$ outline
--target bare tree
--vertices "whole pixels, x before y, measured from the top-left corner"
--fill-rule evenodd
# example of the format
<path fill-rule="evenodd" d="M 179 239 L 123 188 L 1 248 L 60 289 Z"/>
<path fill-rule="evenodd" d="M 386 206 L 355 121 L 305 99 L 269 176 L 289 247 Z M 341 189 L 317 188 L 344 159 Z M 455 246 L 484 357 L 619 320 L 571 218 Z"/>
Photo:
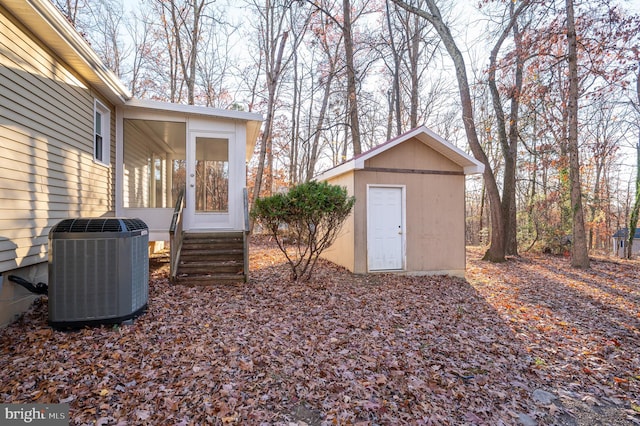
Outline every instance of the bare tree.
<path fill-rule="evenodd" d="M 485 167 L 484 176 L 489 203 L 491 220 L 491 243 L 483 259 L 497 262 L 505 260 L 505 246 L 503 216 L 501 206 L 500 194 L 493 170 L 485 152 L 479 141 L 475 123 L 472 98 L 464 58 L 455 41 L 434 0 L 426 0 L 427 11 L 413 6 L 401 0 L 392 0 L 403 8 L 424 18 L 432 25 L 439 35 L 454 64 L 462 109 L 463 122 L 468 141 L 475 158 L 482 162 Z"/>
<path fill-rule="evenodd" d="M 347 84 L 348 96 L 349 114 L 351 134 L 353 146 L 354 155 L 359 155 L 362 151 L 362 147 L 360 135 L 360 126 L 358 112 L 358 102 L 356 78 L 356 73 L 354 57 L 354 45 L 352 31 L 351 4 L 349 0 L 343 0 L 343 33 L 345 52 L 345 57 L 347 69 Z"/>
<path fill-rule="evenodd" d="M 390 0 L 386 0 L 385 26 L 387 31 L 382 34 L 380 53 L 380 58 L 385 64 L 391 76 L 391 84 L 386 93 L 388 111 L 387 124 L 387 139 L 400 134 L 408 128 L 415 128 L 429 117 L 430 107 L 442 100 L 437 92 L 438 79 L 429 86 L 425 82 L 425 73 L 429 72 L 431 63 L 438 51 L 439 36 L 433 36 L 431 28 L 425 20 L 414 14 L 405 10 L 394 4 Z M 431 93 L 424 93 L 427 89 Z M 392 124 L 395 130 L 391 131 Z"/>
<path fill-rule="evenodd" d="M 146 72 L 150 66 L 150 54 L 154 49 L 155 41 L 152 36 L 153 32 L 152 27 L 153 25 L 148 16 L 140 16 L 134 12 L 132 19 L 125 23 L 128 33 L 133 43 L 133 52 L 130 69 L 130 73 L 123 73 L 129 76 L 129 88 L 134 97 L 145 98 L 148 88 L 148 80 L 145 75 Z"/>
<path fill-rule="evenodd" d="M 510 255 L 517 255 L 516 182 L 517 156 L 518 152 L 520 95 L 522 90 L 524 61 L 521 45 L 522 41 L 517 19 L 528 6 L 529 2 L 525 0 L 516 9 L 513 3 L 509 3 L 509 20 L 490 53 L 490 60 L 488 82 L 493 103 L 498 133 L 498 137 L 504 159 L 503 188 L 502 199 L 502 215 L 504 222 L 505 252 Z M 511 100 L 508 126 L 508 133 L 500 92 L 496 81 L 497 57 L 500 50 L 509 33 L 512 33 L 515 47 L 513 84 L 508 90 L 508 96 Z"/>
<path fill-rule="evenodd" d="M 327 27 L 326 16 L 321 21 L 322 28 L 319 33 L 319 43 L 325 56 L 326 65 L 322 71 L 322 75 L 321 79 L 324 87 L 319 113 L 313 133 L 309 159 L 307 167 L 306 181 L 310 181 L 313 177 L 315 173 L 315 168 L 319 155 L 320 142 L 325 121 L 326 114 L 332 89 L 332 83 L 336 75 L 338 66 L 339 51 L 343 40 L 342 34 L 332 34 Z"/>
<path fill-rule="evenodd" d="M 264 58 L 263 64 L 266 81 L 266 88 L 267 92 L 265 121 L 261 138 L 259 142 L 259 156 L 252 198 L 253 204 L 260 197 L 266 164 L 267 155 L 271 153 L 273 124 L 276 107 L 276 95 L 286 63 L 283 59 L 290 29 L 286 11 L 290 6 L 289 1 L 277 2 L 266 0 L 264 6 L 255 1 L 253 4 L 261 19 L 259 23 L 259 49 Z M 266 185 L 267 189 L 267 195 L 271 193 L 270 185 Z M 270 180 L 272 171 L 270 166 L 268 176 Z"/>
<path fill-rule="evenodd" d="M 161 0 L 149 0 L 154 15 L 159 17 L 159 29 L 155 31 L 154 37 L 159 40 L 163 40 L 163 45 L 157 53 L 157 58 L 153 60 L 157 63 L 159 73 L 157 85 L 168 84 L 168 95 L 158 96 L 172 102 L 180 102 L 182 98 L 182 80 L 180 77 L 180 67 L 177 39 L 179 31 L 174 30 L 170 14 L 167 15 L 168 9 Z M 160 73 L 164 75 L 160 77 Z"/>
<path fill-rule="evenodd" d="M 359 155 L 362 151 L 362 146 L 360 130 L 360 124 L 358 104 L 358 85 L 362 71 L 357 69 L 356 65 L 353 29 L 354 24 L 358 18 L 367 8 L 367 2 L 361 7 L 360 11 L 353 17 L 353 13 L 351 0 L 342 0 L 342 16 L 338 17 L 331 11 L 323 5 L 311 0 L 305 0 L 315 8 L 325 14 L 343 31 L 343 38 L 347 79 L 347 96 L 348 126 L 350 133 L 354 155 Z"/>
<path fill-rule="evenodd" d="M 93 47 L 107 66 L 120 78 L 123 74 L 122 64 L 126 56 L 124 44 L 121 40 L 121 33 L 123 28 L 124 12 L 122 5 L 116 1 L 110 0 L 103 0 L 92 5 L 90 8 L 93 24 L 92 33 L 99 35 L 100 39 L 98 43 L 94 43 Z"/>
<path fill-rule="evenodd" d="M 187 92 L 187 101 L 189 105 L 195 104 L 195 90 L 197 59 L 199 47 L 201 27 L 201 22 L 205 8 L 209 4 L 203 0 L 189 0 L 179 3 L 180 0 L 170 0 L 167 2 L 161 1 L 162 6 L 167 9 L 171 20 L 171 29 L 173 34 L 177 56 L 181 69 L 183 78 L 186 84 Z"/>
<path fill-rule="evenodd" d="M 220 108 L 231 108 L 237 100 L 233 97 L 231 88 L 232 84 L 228 80 L 236 59 L 232 52 L 240 46 L 232 44 L 232 37 L 238 30 L 237 26 L 227 22 L 222 22 L 210 15 L 207 23 L 203 25 L 199 51 L 197 57 L 196 82 L 196 98 L 200 94 L 205 105 Z M 215 12 L 211 10 L 210 14 Z"/>
<path fill-rule="evenodd" d="M 635 237 L 635 231 L 637 227 L 640 210 L 640 65 L 636 77 L 636 87 L 637 103 L 633 104 L 637 116 L 638 124 L 638 142 L 636 146 L 636 170 L 635 193 L 635 199 L 630 216 L 628 230 L 628 237 L 626 255 L 626 259 L 631 259 L 633 252 L 633 244 Z"/>
<path fill-rule="evenodd" d="M 54 3 L 58 8 L 67 18 L 73 25 L 77 27 L 78 23 L 78 18 L 80 10 L 85 6 L 86 0 L 55 0 Z"/>
<path fill-rule="evenodd" d="M 571 191 L 572 226 L 573 230 L 572 243 L 572 251 L 571 266 L 578 268 L 589 268 L 590 264 L 584 219 L 578 142 L 578 101 L 579 95 L 577 43 L 573 0 L 566 0 L 568 57 L 567 56 L 569 75 L 569 89 L 567 110 L 568 114 L 568 131 L 567 146 L 569 154 L 569 167 Z"/>

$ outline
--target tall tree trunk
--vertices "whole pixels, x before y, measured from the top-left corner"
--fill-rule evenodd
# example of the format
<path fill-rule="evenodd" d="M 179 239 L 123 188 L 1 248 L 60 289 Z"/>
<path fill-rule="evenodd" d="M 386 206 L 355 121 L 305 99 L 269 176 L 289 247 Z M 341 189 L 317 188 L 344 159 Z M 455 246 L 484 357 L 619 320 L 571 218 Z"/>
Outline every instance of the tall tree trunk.
<path fill-rule="evenodd" d="M 566 0 L 568 56 L 569 82 L 568 114 L 569 124 L 568 134 L 569 168 L 571 191 L 572 226 L 573 232 L 571 265 L 576 268 L 589 268 L 590 264 L 584 220 L 580 172 L 578 141 L 578 90 L 577 41 L 573 0 Z"/>
<path fill-rule="evenodd" d="M 636 178 L 635 199 L 633 207 L 631 211 L 628 229 L 629 229 L 627 245 L 626 256 L 627 259 L 631 259 L 633 254 L 633 244 L 639 217 L 640 209 L 640 133 L 639 136 L 639 140 L 636 149 L 636 155 L 637 159 L 636 168 Z M 638 85 L 639 102 L 640 100 L 640 82 Z"/>
<path fill-rule="evenodd" d="M 480 143 L 475 125 L 472 99 L 463 56 L 457 46 L 449 29 L 443 20 L 440 11 L 433 0 L 426 0 L 429 12 L 410 5 L 402 0 L 392 0 L 404 9 L 420 16 L 430 22 L 439 35 L 449 54 L 454 63 L 462 108 L 463 123 L 469 144 L 475 158 L 482 162 L 485 167 L 483 174 L 486 186 L 491 220 L 491 243 L 484 256 L 485 260 L 500 262 L 505 260 L 504 227 L 499 189 L 490 163 Z"/>
<path fill-rule="evenodd" d="M 194 1 L 193 6 L 193 28 L 191 32 L 191 48 L 189 54 L 189 72 L 187 76 L 188 101 L 189 105 L 193 105 L 195 102 L 195 89 L 197 61 L 198 48 L 200 37 L 200 21 L 202 16 L 204 5 L 204 0 L 200 1 L 201 2 Z"/>
<path fill-rule="evenodd" d="M 176 104 L 180 99 L 180 95 L 178 89 L 178 77 L 179 71 L 178 60 L 175 58 L 178 56 L 177 52 L 178 48 L 175 39 L 175 31 L 171 28 L 165 12 L 165 6 L 163 2 L 159 1 L 157 3 L 159 8 L 160 16 L 167 46 L 166 50 L 169 57 L 169 101 Z"/>
<path fill-rule="evenodd" d="M 419 86 L 419 73 L 418 64 L 420 53 L 420 43 L 419 18 L 416 14 L 414 17 L 414 30 L 411 35 L 409 47 L 411 88 L 410 95 L 410 112 L 409 116 L 411 129 L 418 127 Z"/>
<path fill-rule="evenodd" d="M 358 113 L 357 90 L 354 57 L 354 50 L 352 34 L 351 9 L 350 0 L 343 0 L 343 14 L 344 20 L 343 24 L 343 29 L 345 48 L 345 55 L 347 71 L 347 77 L 348 107 L 351 133 L 354 155 L 359 155 L 362 151 Z"/>
<path fill-rule="evenodd" d="M 514 255 L 518 255 L 517 231 L 518 227 L 517 220 L 516 189 L 516 176 L 519 132 L 519 120 L 520 98 L 522 92 L 524 61 L 522 50 L 522 42 L 517 20 L 519 13 L 514 15 L 516 19 L 513 26 L 513 35 L 516 48 L 516 57 L 515 84 L 511 98 L 508 143 L 508 150 L 505 156 L 505 171 L 507 162 L 509 163 L 509 174 L 510 188 L 506 190 L 506 182 L 503 196 L 503 211 L 505 222 L 505 249 L 507 254 Z M 526 4 L 526 1 L 521 4 Z"/>
<path fill-rule="evenodd" d="M 400 77 L 400 59 L 397 48 L 395 44 L 394 33 L 391 23 L 391 12 L 389 2 L 388 0 L 386 2 L 386 17 L 393 58 L 394 71 L 393 76 L 393 94 L 392 92 L 393 108 L 389 108 L 390 114 L 390 120 L 394 113 L 395 108 L 396 136 L 402 134 L 402 121 L 400 103 L 400 85 L 399 81 Z M 392 135 L 389 131 L 387 139 L 391 139 Z"/>
<path fill-rule="evenodd" d="M 267 71 L 267 80 L 268 98 L 264 129 L 260 143 L 260 150 L 259 159 L 252 198 L 253 204 L 259 198 L 261 189 L 265 165 L 268 149 L 271 143 L 272 130 L 273 126 L 273 118 L 275 107 L 275 99 L 278 82 L 281 76 L 282 70 L 282 60 L 284 49 L 288 36 L 288 31 L 282 33 L 276 57 L 272 68 Z M 267 68 L 270 62 L 267 58 Z"/>
<path fill-rule="evenodd" d="M 325 119 L 326 111 L 327 110 L 331 93 L 331 86 L 335 73 L 335 64 L 332 59 L 329 59 L 330 63 L 330 68 L 325 85 L 321 106 L 319 113 L 319 115 L 314 133 L 310 156 L 306 176 L 306 181 L 309 181 L 313 178 L 316 164 L 318 159 L 319 143 Z M 326 46 L 327 52 L 328 53 L 329 46 Z"/>
<path fill-rule="evenodd" d="M 636 176 L 635 199 L 633 207 L 631 211 L 629 223 L 628 227 L 629 231 L 626 254 L 626 259 L 631 259 L 633 254 L 633 244 L 635 235 L 635 231 L 637 227 L 640 210 L 640 65 L 639 63 L 638 73 L 636 81 L 636 93 L 637 97 L 636 112 L 638 120 L 638 142 L 636 146 Z"/>
<path fill-rule="evenodd" d="M 193 27 L 190 31 L 186 26 L 184 18 L 181 14 L 180 6 L 175 3 L 175 0 L 171 0 L 170 4 L 170 8 L 176 47 L 182 70 L 184 80 L 187 86 L 187 100 L 189 105 L 193 105 L 195 101 L 195 83 L 196 61 L 200 27 L 200 20 L 204 6 L 204 0 L 199 3 L 195 1 L 190 5 L 193 10 Z M 185 50 L 182 41 L 182 36 L 180 30 L 183 26 L 189 34 L 190 49 L 186 57 Z"/>
<path fill-rule="evenodd" d="M 481 195 L 480 199 L 481 201 L 479 210 L 480 214 L 479 219 L 479 235 L 480 243 L 485 245 L 486 241 L 482 237 L 483 234 L 484 222 L 485 203 L 486 197 L 486 186 L 483 180 L 481 190 Z"/>
<path fill-rule="evenodd" d="M 515 11 L 513 3 L 510 4 L 510 20 L 490 53 L 490 63 L 488 81 L 497 123 L 498 137 L 505 163 L 504 165 L 503 190 L 501 206 L 504 221 L 505 253 L 509 255 L 518 255 L 517 238 L 516 179 L 517 157 L 519 102 L 523 81 L 523 61 L 521 49 L 521 40 L 517 20 L 521 13 L 528 5 L 528 1 L 523 1 Z M 497 56 L 504 42 L 512 31 L 516 49 L 515 82 L 510 94 L 511 100 L 508 135 L 506 121 L 500 94 L 496 81 Z"/>
<path fill-rule="evenodd" d="M 292 87 L 293 100 L 291 108 L 291 119 L 292 123 L 290 137 L 290 154 L 289 177 L 290 184 L 296 184 L 298 180 L 298 166 L 299 144 L 300 114 L 300 107 L 301 91 L 299 86 L 298 67 L 298 57 L 297 50 L 294 50 L 292 67 L 293 71 L 293 89 Z"/>
<path fill-rule="evenodd" d="M 394 90 L 388 88 L 387 93 L 387 103 L 388 111 L 386 127 L 386 141 L 392 138 L 393 119 L 394 117 Z"/>
<path fill-rule="evenodd" d="M 79 1 L 77 0 L 66 0 L 66 10 L 64 11 L 66 16 L 74 26 L 76 26 L 79 7 Z"/>
<path fill-rule="evenodd" d="M 638 73 L 636 77 L 636 86 L 637 104 L 635 104 L 636 114 L 638 122 L 638 142 L 636 146 L 636 173 L 635 200 L 631 212 L 628 226 L 629 232 L 625 256 L 627 259 L 631 259 L 633 254 L 633 246 L 635 231 L 637 227 L 640 210 L 640 62 L 638 68 Z"/>

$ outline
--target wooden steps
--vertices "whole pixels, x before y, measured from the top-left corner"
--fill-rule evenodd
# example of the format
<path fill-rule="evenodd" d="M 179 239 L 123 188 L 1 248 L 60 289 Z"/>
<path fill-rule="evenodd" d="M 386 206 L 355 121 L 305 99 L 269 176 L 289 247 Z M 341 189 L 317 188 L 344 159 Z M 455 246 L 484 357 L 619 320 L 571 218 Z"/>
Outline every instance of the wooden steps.
<path fill-rule="evenodd" d="M 247 278 L 245 274 L 245 261 L 244 234 L 240 232 L 190 232 L 184 233 L 176 277 L 178 283 L 188 285 L 204 285 L 245 282 Z"/>

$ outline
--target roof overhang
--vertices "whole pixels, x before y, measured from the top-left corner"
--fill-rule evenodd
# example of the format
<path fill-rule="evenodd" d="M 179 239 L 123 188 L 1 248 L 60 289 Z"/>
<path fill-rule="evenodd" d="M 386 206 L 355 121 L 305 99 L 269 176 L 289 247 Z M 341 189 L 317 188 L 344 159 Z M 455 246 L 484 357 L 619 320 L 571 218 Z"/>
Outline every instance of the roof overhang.
<path fill-rule="evenodd" d="M 367 151 L 346 162 L 324 172 L 315 178 L 319 180 L 326 180 L 347 173 L 351 171 L 364 169 L 366 160 L 378 155 L 408 140 L 413 138 L 418 140 L 452 161 L 462 167 L 465 175 L 484 173 L 484 164 L 477 160 L 454 145 L 450 143 L 425 126 L 420 126 Z"/>
<path fill-rule="evenodd" d="M 164 115 L 167 114 L 174 114 L 182 116 L 199 116 L 204 118 L 217 119 L 225 119 L 244 122 L 246 125 L 246 160 L 249 161 L 253 153 L 260 130 L 263 119 L 261 114 L 243 111 L 222 109 L 196 105 L 188 105 L 148 100 L 142 100 L 133 98 L 128 100 L 124 105 L 125 109 L 143 110 Z"/>
<path fill-rule="evenodd" d="M 130 92 L 113 72 L 107 68 L 85 39 L 81 36 L 50 0 L 0 0 L 1 4 L 17 19 L 21 22 L 43 43 L 105 97 L 115 105 L 121 104 L 131 97 Z"/>

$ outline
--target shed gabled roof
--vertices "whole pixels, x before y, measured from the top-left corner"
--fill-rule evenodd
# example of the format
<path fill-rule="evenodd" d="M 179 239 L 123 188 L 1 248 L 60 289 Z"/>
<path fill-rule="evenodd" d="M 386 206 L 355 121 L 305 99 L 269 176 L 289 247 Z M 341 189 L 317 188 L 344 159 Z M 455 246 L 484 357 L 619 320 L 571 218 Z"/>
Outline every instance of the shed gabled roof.
<path fill-rule="evenodd" d="M 356 156 L 352 159 L 322 173 L 315 178 L 319 180 L 325 180 L 348 172 L 354 170 L 364 169 L 365 161 L 382 153 L 404 142 L 413 138 L 418 140 L 463 168 L 464 174 L 474 174 L 483 173 L 485 165 L 469 155 L 441 137 L 425 126 L 420 126 L 409 131 Z"/>
<path fill-rule="evenodd" d="M 628 236 L 628 228 L 620 228 L 613 236 L 613 238 L 625 238 L 625 240 Z M 640 239 L 640 228 L 636 228 L 634 235 L 634 239 Z"/>

